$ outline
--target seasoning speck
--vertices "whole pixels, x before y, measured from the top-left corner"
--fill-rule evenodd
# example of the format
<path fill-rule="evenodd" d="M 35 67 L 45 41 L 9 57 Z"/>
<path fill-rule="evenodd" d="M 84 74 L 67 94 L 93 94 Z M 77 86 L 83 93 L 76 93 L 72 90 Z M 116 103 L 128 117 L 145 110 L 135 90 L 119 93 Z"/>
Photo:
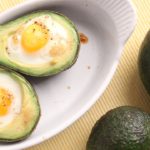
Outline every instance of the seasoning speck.
<path fill-rule="evenodd" d="M 72 88 L 69 86 L 67 86 L 67 89 L 70 90 Z"/>
<path fill-rule="evenodd" d="M 85 34 L 81 33 L 79 33 L 80 38 L 80 42 L 84 44 L 88 43 L 88 38 Z"/>
<path fill-rule="evenodd" d="M 87 66 L 87 69 L 90 70 L 91 68 L 91 66 Z"/>

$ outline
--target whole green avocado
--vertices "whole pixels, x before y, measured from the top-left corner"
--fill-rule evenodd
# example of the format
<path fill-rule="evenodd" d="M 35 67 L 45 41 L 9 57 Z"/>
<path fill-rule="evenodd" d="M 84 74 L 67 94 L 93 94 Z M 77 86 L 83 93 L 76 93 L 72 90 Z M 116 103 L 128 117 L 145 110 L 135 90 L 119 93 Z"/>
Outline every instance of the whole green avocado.
<path fill-rule="evenodd" d="M 150 115 L 147 113 L 143 111 L 138 108 L 129 106 L 123 106 L 114 109 L 108 112 L 99 120 L 97 122 L 93 128 L 87 143 L 87 145 L 86 149 L 89 150 L 150 150 Z"/>
<path fill-rule="evenodd" d="M 149 30 L 144 40 L 140 49 L 139 57 L 138 60 L 138 64 L 140 77 L 148 93 L 150 94 L 150 30 Z"/>

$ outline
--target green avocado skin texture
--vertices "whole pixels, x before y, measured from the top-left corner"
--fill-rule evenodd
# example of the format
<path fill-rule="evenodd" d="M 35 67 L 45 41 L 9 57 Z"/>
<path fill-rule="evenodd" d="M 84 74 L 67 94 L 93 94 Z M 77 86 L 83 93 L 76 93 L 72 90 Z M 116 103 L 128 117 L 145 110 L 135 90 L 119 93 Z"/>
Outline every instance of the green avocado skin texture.
<path fill-rule="evenodd" d="M 86 150 L 150 150 L 150 116 L 148 113 L 144 112 L 138 108 L 133 107 L 129 106 L 123 106 L 112 110 L 108 112 L 99 120 L 96 123 L 92 130 L 86 146 Z"/>
<path fill-rule="evenodd" d="M 145 87 L 145 88 L 150 95 L 150 29 L 146 36 L 141 46 L 138 60 L 138 65 L 140 77 Z"/>

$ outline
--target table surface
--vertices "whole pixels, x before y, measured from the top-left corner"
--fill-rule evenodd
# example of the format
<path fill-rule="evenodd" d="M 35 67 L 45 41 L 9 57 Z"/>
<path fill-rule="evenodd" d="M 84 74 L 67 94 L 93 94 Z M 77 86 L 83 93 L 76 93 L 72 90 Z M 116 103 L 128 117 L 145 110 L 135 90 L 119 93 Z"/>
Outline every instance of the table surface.
<path fill-rule="evenodd" d="M 139 50 L 140 45 L 143 40 L 145 35 L 150 28 L 150 0 L 132 0 L 135 6 L 137 13 L 138 18 L 136 27 L 133 33 L 126 44 L 123 51 L 117 70 L 111 82 L 107 88 L 104 93 L 90 110 L 84 114 L 81 118 L 72 125 L 54 137 L 40 144 L 27 149 L 25 150 L 85 150 L 85 146 L 92 127 L 97 120 L 105 113 L 109 110 L 118 106 L 127 105 L 138 106 L 145 110 L 150 112 L 150 98 L 146 92 L 139 78 L 138 70 L 137 65 L 137 61 Z M 19 3 L 23 2 L 23 0 L 0 0 L 0 12 L 1 12 Z"/>

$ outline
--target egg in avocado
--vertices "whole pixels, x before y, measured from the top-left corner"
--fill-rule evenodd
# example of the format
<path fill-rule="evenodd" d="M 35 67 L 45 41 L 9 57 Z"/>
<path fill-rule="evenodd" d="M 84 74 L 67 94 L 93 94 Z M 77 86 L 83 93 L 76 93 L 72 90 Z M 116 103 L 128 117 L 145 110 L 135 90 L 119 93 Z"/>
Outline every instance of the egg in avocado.
<path fill-rule="evenodd" d="M 35 91 L 34 90 L 31 86 L 29 82 L 25 80 L 25 78 L 18 74 L 9 70 L 6 70 L 2 68 L 0 68 L 0 142 L 14 142 L 22 140 L 29 136 L 32 132 L 33 130 L 36 126 L 40 117 L 40 108 Z"/>
<path fill-rule="evenodd" d="M 0 26 L 0 64 L 25 74 L 33 76 L 44 76 L 53 75 L 63 71 L 72 66 L 75 62 L 77 58 L 80 44 L 79 37 L 78 33 L 74 25 L 68 18 L 61 14 L 54 12 L 44 10 L 29 14 L 12 21 L 6 23 Z"/>

